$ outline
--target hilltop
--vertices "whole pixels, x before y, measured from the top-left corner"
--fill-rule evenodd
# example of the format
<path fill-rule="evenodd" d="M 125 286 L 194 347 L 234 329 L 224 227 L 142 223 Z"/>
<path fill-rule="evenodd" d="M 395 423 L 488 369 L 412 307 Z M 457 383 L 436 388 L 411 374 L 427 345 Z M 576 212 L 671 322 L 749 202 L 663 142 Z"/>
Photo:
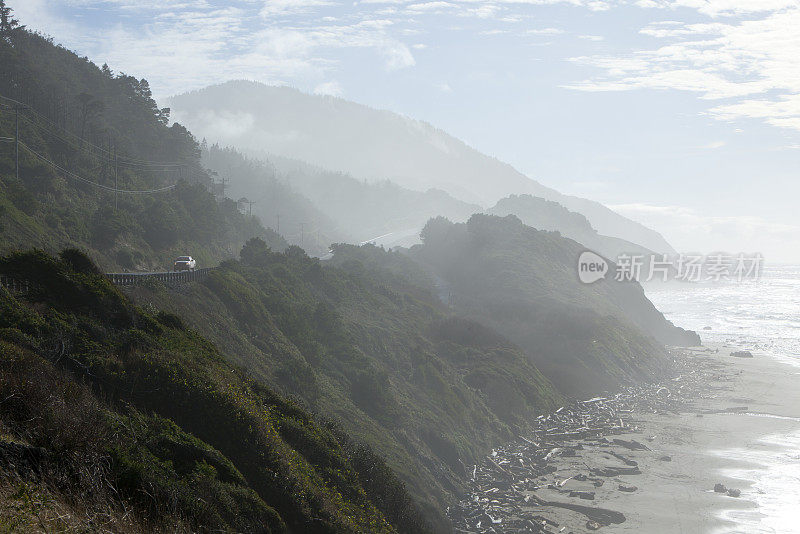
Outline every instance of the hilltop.
<path fill-rule="evenodd" d="M 476 213 L 465 223 L 453 223 L 442 218 L 431 220 L 422 232 L 423 244 L 411 248 L 410 255 L 423 264 L 436 279 L 457 312 L 500 333 L 530 354 L 538 367 L 563 392 L 574 395 L 590 394 L 617 387 L 621 383 L 653 379 L 664 366 L 664 345 L 697 345 L 700 341 L 696 334 L 674 326 L 651 304 L 638 282 L 616 282 L 612 276 L 595 284 L 580 284 L 575 271 L 578 257 L 585 247 L 554 232 L 535 229 L 525 225 L 514 215 L 503 217 Z"/>
<path fill-rule="evenodd" d="M 622 254 L 639 254 L 643 256 L 651 255 L 654 253 L 634 243 L 617 238 L 601 235 L 592 226 L 588 219 L 579 213 L 571 211 L 556 202 L 529 195 L 512 195 L 499 200 L 496 205 L 486 211 L 487 214 L 502 216 L 515 215 L 526 225 L 540 230 L 557 231 L 564 236 L 576 241 L 589 248 L 612 260 L 617 258 Z M 462 222 L 456 220 L 452 222 Z"/>

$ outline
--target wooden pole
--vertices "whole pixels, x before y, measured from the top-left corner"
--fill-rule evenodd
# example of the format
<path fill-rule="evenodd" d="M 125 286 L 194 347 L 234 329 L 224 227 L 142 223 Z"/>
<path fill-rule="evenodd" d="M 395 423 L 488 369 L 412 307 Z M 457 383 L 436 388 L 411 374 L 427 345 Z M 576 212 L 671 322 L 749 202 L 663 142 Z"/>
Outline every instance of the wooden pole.
<path fill-rule="evenodd" d="M 15 171 L 16 179 L 19 180 L 19 119 L 19 108 L 15 106 Z"/>

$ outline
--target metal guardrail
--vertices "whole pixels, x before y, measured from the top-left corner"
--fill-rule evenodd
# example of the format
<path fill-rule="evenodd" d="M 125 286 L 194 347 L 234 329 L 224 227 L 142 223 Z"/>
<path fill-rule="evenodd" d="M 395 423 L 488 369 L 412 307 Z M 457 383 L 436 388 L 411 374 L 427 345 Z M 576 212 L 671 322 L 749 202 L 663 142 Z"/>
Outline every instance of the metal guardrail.
<path fill-rule="evenodd" d="M 200 280 L 206 277 L 214 268 L 205 268 L 192 271 L 179 271 L 163 272 L 141 273 L 105 273 L 113 284 L 120 286 L 132 286 L 139 285 L 151 280 L 155 280 L 169 284 L 184 283 Z"/>
<path fill-rule="evenodd" d="M 168 284 L 179 284 L 201 280 L 207 276 L 207 274 L 216 268 L 205 268 L 192 271 L 157 272 L 147 273 L 106 273 L 105 275 L 114 285 L 121 286 L 133 286 L 143 284 L 150 280 L 156 280 Z M 0 274 L 0 287 L 4 288 L 12 293 L 27 293 L 38 286 L 27 280 L 8 277 Z"/>

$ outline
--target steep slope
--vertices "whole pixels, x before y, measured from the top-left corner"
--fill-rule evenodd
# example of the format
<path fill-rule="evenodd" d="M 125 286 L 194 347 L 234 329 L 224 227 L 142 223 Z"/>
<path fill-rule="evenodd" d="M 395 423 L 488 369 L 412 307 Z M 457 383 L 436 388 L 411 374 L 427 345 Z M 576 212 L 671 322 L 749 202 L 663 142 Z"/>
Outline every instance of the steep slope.
<path fill-rule="evenodd" d="M 53 516 L 55 529 L 180 532 L 426 532 L 430 529 L 396 475 L 371 448 L 277 394 L 230 362 L 239 358 L 225 353 L 175 315 L 162 313 L 152 306 L 137 308 L 105 279 L 97 269 L 167 269 L 176 254 L 191 253 L 207 266 L 238 255 L 241 243 L 256 235 L 263 246 L 282 251 L 288 244 L 273 231 L 264 229 L 256 218 L 243 215 L 232 200 L 216 201 L 210 175 L 201 168 L 200 148 L 192 135 L 180 125 L 167 126 L 168 110 L 157 109 L 145 81 L 100 68 L 35 33 L 2 27 L 0 92 L 7 92 L 0 108 L 0 137 L 13 136 L 17 111 L 20 124 L 20 173 L 17 179 L 12 144 L 0 145 L 0 249 L 5 252 L 37 246 L 52 252 L 64 244 L 84 247 L 99 264 L 97 268 L 83 253 L 72 250 L 56 260 L 44 252 L 14 253 L 0 259 L 0 275 L 30 283 L 31 292 L 12 295 L 0 287 L 0 384 L 4 401 L 0 409 L 0 498 L 0 523 L 14 527 Z M 15 498 L 29 502 L 28 493 L 53 498 L 54 508 L 32 511 L 22 505 L 20 515 L 9 518 Z M 196 325 L 204 333 L 213 329 L 212 322 Z"/>
<path fill-rule="evenodd" d="M 64 527 L 93 530 L 103 525 L 130 532 L 304 532 L 315 533 L 424 531 L 428 529 L 400 482 L 369 449 L 352 443 L 331 425 L 322 426 L 299 406 L 282 398 L 230 365 L 216 347 L 172 314 L 137 308 L 107 281 L 84 254 L 68 249 L 57 260 L 40 252 L 18 253 L 0 258 L 0 275 L 29 282 L 31 291 L 14 295 L 0 287 L 0 420 L 0 493 L 10 497 L 15 484 L 24 492 L 51 495 L 56 503 L 40 506 L 38 517 L 56 515 Z M 23 507 L 1 506 L 0 522 L 17 532 L 30 518 Z"/>
<path fill-rule="evenodd" d="M 301 398 L 316 412 L 339 421 L 345 431 L 374 448 L 400 476 L 432 521 L 446 530 L 441 511 L 462 492 L 466 467 L 492 447 L 524 431 L 536 414 L 554 407 L 561 397 L 519 348 L 489 329 L 453 316 L 433 293 L 429 279 L 411 259 L 373 247 L 336 246 L 333 264 L 308 257 L 295 246 L 282 253 L 270 252 L 261 241 L 253 240 L 243 249 L 240 262 L 229 262 L 202 283 L 182 288 L 179 294 L 167 289 L 137 288 L 136 302 L 157 304 L 182 315 L 189 324 L 205 327 L 214 341 L 255 379 Z"/>
<path fill-rule="evenodd" d="M 222 148 L 217 145 L 208 146 L 201 144 L 201 158 L 203 165 L 225 182 L 224 195 L 237 201 L 241 209 L 247 213 L 251 213 L 266 225 L 278 232 L 291 244 L 300 246 L 310 254 L 318 256 L 327 253 L 329 243 L 351 241 L 356 239 L 337 218 L 324 209 L 326 204 L 313 201 L 304 195 L 304 191 L 275 170 L 269 162 L 248 158 L 231 148 Z"/>
<path fill-rule="evenodd" d="M 464 201 L 487 206 L 510 194 L 530 194 L 558 202 L 570 209 L 583 214 L 600 233 L 624 239 L 658 252 L 672 252 L 672 248 L 658 233 L 627 219 L 598 203 L 561 194 L 525 176 L 509 165 L 480 153 L 459 140 L 426 123 L 333 97 L 308 95 L 287 87 L 274 87 L 252 82 L 234 81 L 173 97 L 169 101 L 176 117 L 198 134 L 225 145 L 233 145 L 251 155 L 262 157 L 269 153 L 306 161 L 324 168 L 348 173 L 359 179 L 372 181 L 389 180 L 401 186 L 421 191 L 433 188 L 441 189 Z"/>
<path fill-rule="evenodd" d="M 287 245 L 275 232 L 263 229 L 256 219 L 243 216 L 232 201 L 218 203 L 208 189 L 212 179 L 200 166 L 199 147 L 192 135 L 178 123 L 167 127 L 169 112 L 156 107 L 146 80 L 112 73 L 107 66 L 100 68 L 38 34 L 16 28 L 0 38 L 0 55 L 3 74 L 0 78 L 0 138 L 14 138 L 17 118 L 19 122 L 19 178 L 15 168 L 15 142 L 0 143 L 0 253 L 35 246 L 54 253 L 66 246 L 82 245 L 106 269 L 156 270 L 169 268 L 176 255 L 193 254 L 204 267 L 234 255 L 248 238 L 259 235 L 277 249 Z"/>
<path fill-rule="evenodd" d="M 637 283 L 605 280 L 590 285 L 580 284 L 576 271 L 577 259 L 584 247 L 553 232 L 541 231 L 526 226 L 515 216 L 500 217 L 480 214 L 472 216 L 466 224 L 454 224 L 444 219 L 432 220 L 422 232 L 424 244 L 411 248 L 411 254 L 441 279 L 456 310 L 506 336 L 533 356 L 538 367 L 563 391 L 580 394 L 614 387 L 621 382 L 653 377 L 659 372 L 663 356 L 662 344 L 700 344 L 697 335 L 673 326 L 655 308 Z"/>

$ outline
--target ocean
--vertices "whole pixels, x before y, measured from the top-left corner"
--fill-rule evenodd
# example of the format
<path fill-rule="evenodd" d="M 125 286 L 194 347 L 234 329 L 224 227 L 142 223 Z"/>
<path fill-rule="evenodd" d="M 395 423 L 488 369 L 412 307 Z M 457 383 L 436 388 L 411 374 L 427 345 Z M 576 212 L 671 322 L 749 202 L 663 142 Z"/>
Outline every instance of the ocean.
<path fill-rule="evenodd" d="M 772 266 L 766 265 L 759 279 L 755 280 L 690 283 L 674 282 L 645 284 L 644 288 L 648 297 L 663 314 L 677 326 L 697 331 L 703 342 L 723 343 L 784 360 L 800 367 L 800 265 Z"/>
<path fill-rule="evenodd" d="M 661 283 L 645 285 L 646 294 L 658 309 L 677 326 L 697 331 L 704 343 L 720 343 L 752 352 L 756 358 L 772 357 L 797 367 L 797 383 L 800 388 L 800 265 L 766 266 L 760 279 L 737 282 L 697 283 Z M 767 433 L 754 441 L 723 449 L 706 451 L 711 455 L 725 458 L 730 467 L 720 470 L 720 475 L 751 482 L 753 490 L 747 496 L 756 505 L 751 509 L 739 507 L 719 511 L 718 516 L 729 525 L 713 533 L 781 534 L 800 533 L 800 506 L 797 501 L 800 490 L 800 420 L 786 421 L 793 418 L 783 418 L 782 432 Z M 777 417 L 770 414 L 739 414 L 732 417 Z M 736 436 L 732 436 L 731 443 L 737 443 Z"/>

